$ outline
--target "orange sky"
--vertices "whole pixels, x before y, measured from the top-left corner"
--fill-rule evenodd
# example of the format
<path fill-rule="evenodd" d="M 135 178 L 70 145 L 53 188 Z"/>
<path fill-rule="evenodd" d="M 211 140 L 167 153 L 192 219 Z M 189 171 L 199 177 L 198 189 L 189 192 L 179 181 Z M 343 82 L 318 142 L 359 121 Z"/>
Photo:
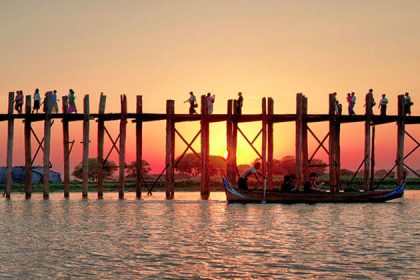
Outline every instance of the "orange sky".
<path fill-rule="evenodd" d="M 420 9 L 420 1 L 244 1 L 92 1 L 2 1 L 0 13 L 0 78 L 0 112 L 6 112 L 7 91 L 20 89 L 31 95 L 36 86 L 43 92 L 54 88 L 62 96 L 72 87 L 76 92 L 80 110 L 84 93 L 91 95 L 91 112 L 97 112 L 100 91 L 108 95 L 107 111 L 119 112 L 119 94 L 126 93 L 129 101 L 129 111 L 135 112 L 135 94 L 143 94 L 144 112 L 165 112 L 165 99 L 175 99 L 177 112 L 187 112 L 188 108 L 183 102 L 191 89 L 198 95 L 210 92 L 216 95 L 215 113 L 226 113 L 226 99 L 235 97 L 238 91 L 243 91 L 245 99 L 244 113 L 259 113 L 263 95 L 275 98 L 275 113 L 295 113 L 295 93 L 302 92 L 309 97 L 309 113 L 327 113 L 328 93 L 335 90 L 345 107 L 345 93 L 355 91 L 358 97 L 356 112 L 363 112 L 362 98 L 369 88 L 373 88 L 377 102 L 381 93 L 387 93 L 390 100 L 389 113 L 396 113 L 396 95 L 410 91 L 414 103 L 413 114 L 419 115 L 420 89 L 418 74 L 420 67 L 420 19 L 417 14 Z M 342 167 L 355 169 L 363 158 L 363 129 L 362 124 L 350 124 L 342 127 Z M 144 125 L 144 158 L 151 162 L 155 173 L 163 167 L 165 149 L 164 122 Z M 390 124 L 377 128 L 377 167 L 391 168 L 395 159 L 396 125 Z M 290 124 L 275 125 L 275 159 L 294 153 L 294 126 Z M 211 124 L 211 154 L 223 154 L 226 145 L 224 124 Z M 54 137 L 52 158 L 54 169 L 61 170 L 61 124 L 57 121 L 53 128 Z M 71 124 L 71 138 L 76 140 L 71 162 L 73 166 L 81 160 L 81 124 Z M 23 125 L 17 122 L 16 129 L 15 164 L 23 164 Z M 244 141 L 239 140 L 239 163 L 246 163 L 255 157 Z M 134 126 L 129 124 L 128 161 L 134 160 Z M 178 127 L 190 138 L 195 134 L 199 124 L 182 124 Z M 91 156 L 96 156 L 96 125 L 91 123 Z M 0 165 L 5 164 L 6 138 L 0 141 Z M 241 126 L 252 136 L 259 130 L 256 123 Z M 407 161 L 412 167 L 419 168 L 419 151 Z M 420 139 L 418 127 L 410 126 L 406 129 Z M 312 126 L 318 131 L 327 132 L 326 123 Z M 177 155 L 182 152 L 184 144 L 177 140 Z M 119 123 L 108 124 L 110 130 L 117 132 Z M 414 144 L 407 138 L 406 152 Z M 42 124 L 38 123 L 39 131 L 42 135 Z M 6 123 L 1 123 L 0 127 L 6 130 Z"/>

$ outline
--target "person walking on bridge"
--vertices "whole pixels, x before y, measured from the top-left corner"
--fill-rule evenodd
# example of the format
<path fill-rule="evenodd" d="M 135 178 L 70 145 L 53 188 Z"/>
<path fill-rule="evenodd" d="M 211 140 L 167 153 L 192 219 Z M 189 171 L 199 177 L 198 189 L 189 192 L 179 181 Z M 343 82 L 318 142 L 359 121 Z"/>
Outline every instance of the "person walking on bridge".
<path fill-rule="evenodd" d="M 413 104 L 412 100 L 411 102 L 411 98 L 408 91 L 407 93 L 406 91 L 404 99 L 404 111 L 405 115 L 411 116 L 411 107 Z"/>
<path fill-rule="evenodd" d="M 213 112 L 213 105 L 215 101 L 215 95 L 211 95 L 210 91 L 209 94 L 208 92 L 206 98 L 207 104 L 208 114 L 212 114 Z"/>
<path fill-rule="evenodd" d="M 243 92 L 238 92 L 238 99 L 236 101 L 236 107 L 234 109 L 234 114 L 239 115 L 243 114 L 242 113 L 243 100 L 242 93 Z"/>
<path fill-rule="evenodd" d="M 185 103 L 189 102 L 190 107 L 189 108 L 189 114 L 192 115 L 197 114 L 196 110 L 194 109 L 198 107 L 198 105 L 196 99 L 196 98 L 193 92 L 191 90 L 190 95 L 190 97 L 186 100 L 183 102 Z"/>
<path fill-rule="evenodd" d="M 388 100 L 386 97 L 386 94 L 382 94 L 382 97 L 379 103 L 378 108 L 380 108 L 380 115 L 382 116 L 386 116 L 386 115 Z"/>
<path fill-rule="evenodd" d="M 36 89 L 33 96 L 34 102 L 32 113 L 38 113 L 39 108 L 40 110 L 41 101 L 41 97 L 39 91 L 39 90 L 37 87 Z"/>

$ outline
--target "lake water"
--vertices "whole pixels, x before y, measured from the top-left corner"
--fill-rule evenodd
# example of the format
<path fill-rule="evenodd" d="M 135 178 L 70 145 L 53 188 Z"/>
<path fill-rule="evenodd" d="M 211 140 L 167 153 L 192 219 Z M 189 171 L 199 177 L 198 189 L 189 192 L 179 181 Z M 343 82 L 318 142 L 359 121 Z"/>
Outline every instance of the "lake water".
<path fill-rule="evenodd" d="M 127 200 L 119 201 L 115 193 L 107 193 L 104 200 L 95 200 L 96 194 L 91 192 L 89 200 L 82 200 L 79 193 L 71 193 L 71 200 L 64 200 L 61 194 L 52 194 L 50 200 L 42 200 L 41 194 L 35 194 L 32 200 L 25 201 L 22 194 L 12 194 L 12 200 L 0 199 L 0 278 L 31 278 L 40 279 L 55 278 L 123 279 L 150 278 L 274 278 L 295 279 L 309 278 L 420 279 L 420 191 L 407 191 L 404 199 L 382 204 L 352 204 L 282 205 L 266 204 L 240 205 L 226 204 L 224 193 L 212 193 L 210 201 L 200 201 L 198 193 L 176 193 L 176 200 L 166 202 L 162 193 L 157 193 L 151 198 L 139 201 L 134 199 L 134 194 L 127 194 Z"/>

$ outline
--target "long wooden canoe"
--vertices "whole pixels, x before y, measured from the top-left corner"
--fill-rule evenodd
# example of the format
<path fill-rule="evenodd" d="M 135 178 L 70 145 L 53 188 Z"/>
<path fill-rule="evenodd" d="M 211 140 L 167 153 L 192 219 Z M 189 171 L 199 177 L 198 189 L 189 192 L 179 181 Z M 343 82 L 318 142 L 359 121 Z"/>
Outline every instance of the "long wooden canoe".
<path fill-rule="evenodd" d="M 263 202 L 272 203 L 284 203 L 286 204 L 301 203 L 372 203 L 383 202 L 402 197 L 404 193 L 405 183 L 392 190 L 357 192 L 322 192 L 316 193 L 294 192 L 281 192 L 277 190 L 267 190 L 264 195 L 264 190 L 239 190 L 232 185 L 226 177 L 223 177 L 223 183 L 228 203 L 259 203 Z"/>

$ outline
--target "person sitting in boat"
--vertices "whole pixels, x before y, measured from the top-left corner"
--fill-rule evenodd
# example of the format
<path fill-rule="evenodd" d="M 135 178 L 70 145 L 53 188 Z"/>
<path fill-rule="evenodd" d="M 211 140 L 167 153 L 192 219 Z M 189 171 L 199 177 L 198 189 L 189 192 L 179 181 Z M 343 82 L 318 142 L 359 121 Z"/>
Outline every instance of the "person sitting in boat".
<path fill-rule="evenodd" d="M 314 172 L 311 172 L 309 176 L 309 180 L 305 182 L 304 187 L 304 192 L 322 192 L 321 188 L 324 183 L 322 182 L 318 184 L 317 185 L 316 181 L 318 178 L 318 174 Z"/>
<path fill-rule="evenodd" d="M 257 180 L 259 184 L 260 183 L 259 176 L 263 177 L 264 178 L 263 174 L 257 171 L 260 169 L 261 165 L 261 163 L 259 162 L 255 162 L 253 166 L 243 172 L 242 175 L 240 175 L 238 182 L 238 188 L 244 190 L 248 190 L 248 183 L 247 185 L 248 177 L 253 174 Z"/>
<path fill-rule="evenodd" d="M 295 174 L 285 175 L 283 182 L 281 186 L 281 192 L 291 192 L 295 190 L 296 190 L 296 176 Z"/>

